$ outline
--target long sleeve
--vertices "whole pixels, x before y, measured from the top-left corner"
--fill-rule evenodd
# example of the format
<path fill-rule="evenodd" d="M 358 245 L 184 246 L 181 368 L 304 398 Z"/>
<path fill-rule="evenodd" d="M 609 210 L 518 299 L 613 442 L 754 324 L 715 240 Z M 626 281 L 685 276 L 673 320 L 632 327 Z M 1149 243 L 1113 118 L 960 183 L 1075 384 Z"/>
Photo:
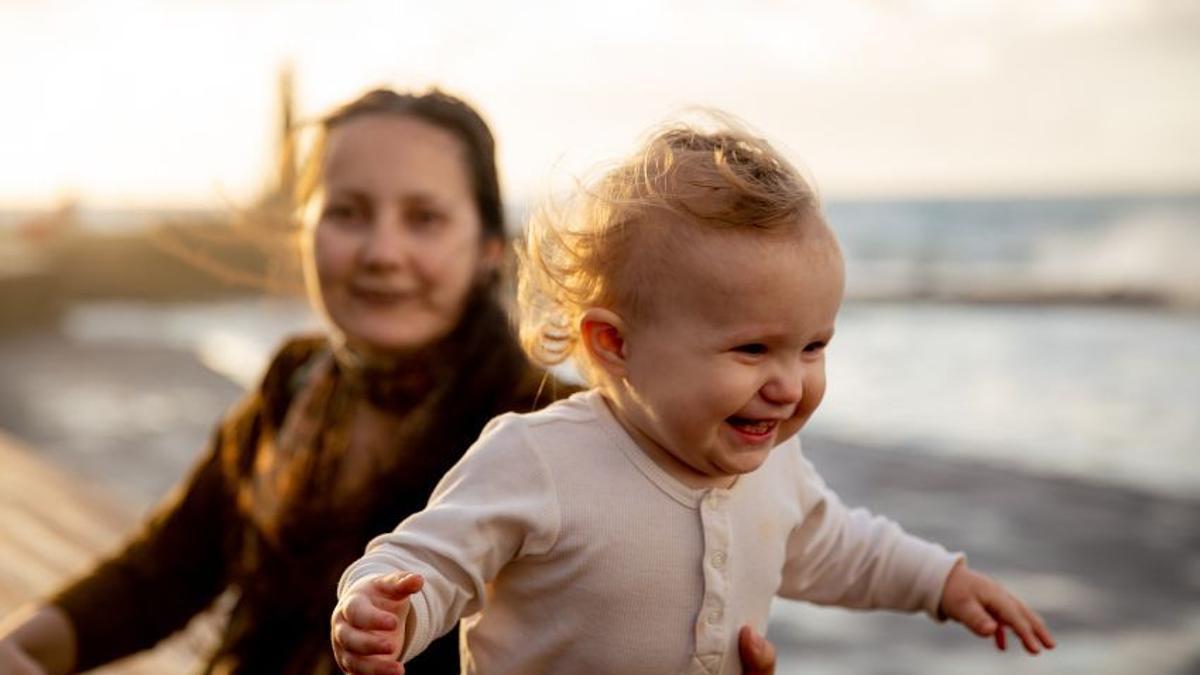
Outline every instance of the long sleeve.
<path fill-rule="evenodd" d="M 803 519 L 789 535 L 783 579 L 778 592 L 780 596 L 821 604 L 863 609 L 876 608 L 906 611 L 924 611 L 937 619 L 944 584 L 950 570 L 963 555 L 949 553 L 941 546 L 906 533 L 893 521 L 861 509 L 848 509 L 824 483 L 808 461 L 796 453 L 797 470 L 802 490 Z"/>
<path fill-rule="evenodd" d="M 447 473 L 435 490 L 426 509 L 406 519 L 393 532 L 379 536 L 368 545 L 366 555 L 347 569 L 339 584 L 339 597 L 355 582 L 366 577 L 401 571 L 420 573 L 425 579 L 424 589 L 412 597 L 406 629 L 408 633 L 403 659 L 407 660 L 420 653 L 435 638 L 450 630 L 462 616 L 475 613 L 483 607 L 486 586 L 508 561 L 524 556 L 544 554 L 553 546 L 560 524 L 557 496 L 544 463 L 530 444 L 521 419 L 507 414 L 492 421 L 459 463 Z"/>
<path fill-rule="evenodd" d="M 149 647 L 180 628 L 215 599 L 223 588 L 227 571 L 224 557 L 224 525 L 229 521 L 232 504 L 220 462 L 220 429 L 216 431 L 209 447 L 186 480 L 170 493 L 123 549 L 50 598 L 50 602 L 64 609 L 71 619 L 77 638 L 77 669 L 85 670 Z"/>

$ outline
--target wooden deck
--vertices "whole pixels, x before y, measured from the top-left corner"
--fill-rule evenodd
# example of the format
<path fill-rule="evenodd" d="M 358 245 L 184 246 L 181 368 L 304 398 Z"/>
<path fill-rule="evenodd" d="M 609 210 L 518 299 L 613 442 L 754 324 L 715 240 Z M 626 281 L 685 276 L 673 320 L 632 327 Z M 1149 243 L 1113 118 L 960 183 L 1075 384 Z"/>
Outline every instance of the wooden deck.
<path fill-rule="evenodd" d="M 41 460 L 32 450 L 0 430 L 0 616 L 51 591 L 66 579 L 87 569 L 90 564 L 121 541 L 125 533 L 138 522 L 139 513 L 64 471 Z M 186 673 L 196 670 L 199 660 L 197 656 L 211 631 L 211 617 L 193 622 L 189 630 L 161 644 L 151 652 L 133 657 L 94 672 L 125 675 Z"/>

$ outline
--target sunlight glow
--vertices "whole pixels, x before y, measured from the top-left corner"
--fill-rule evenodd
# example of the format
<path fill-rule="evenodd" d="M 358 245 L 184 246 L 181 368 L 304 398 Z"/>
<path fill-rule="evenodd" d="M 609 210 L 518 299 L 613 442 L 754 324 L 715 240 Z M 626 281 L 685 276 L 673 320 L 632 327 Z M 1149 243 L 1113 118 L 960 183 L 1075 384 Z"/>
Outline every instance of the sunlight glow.
<path fill-rule="evenodd" d="M 72 194 L 91 204 L 215 204 L 256 194 L 270 175 L 276 70 L 287 60 L 295 64 L 301 113 L 311 117 L 370 86 L 422 87 L 435 82 L 478 103 L 497 129 L 508 188 L 520 199 L 627 149 L 645 128 L 686 105 L 715 105 L 748 120 L 815 172 L 832 194 L 957 193 L 1195 189 L 1200 186 L 1200 140 L 1192 131 L 1200 113 L 1199 9 L 1145 2 L 916 2 L 900 7 L 885 3 L 659 2 L 505 4 L 456 1 L 441 4 L 363 0 L 351 3 L 21 3 L 0 6 L 0 80 L 6 103 L 0 110 L 0 208 L 50 204 Z"/>

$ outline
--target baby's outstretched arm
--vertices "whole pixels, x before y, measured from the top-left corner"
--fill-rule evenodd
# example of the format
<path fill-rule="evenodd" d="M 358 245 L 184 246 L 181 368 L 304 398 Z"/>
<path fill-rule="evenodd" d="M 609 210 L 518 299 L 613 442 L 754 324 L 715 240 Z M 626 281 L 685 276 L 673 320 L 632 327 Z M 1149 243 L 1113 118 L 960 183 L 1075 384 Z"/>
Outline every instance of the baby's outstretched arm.
<path fill-rule="evenodd" d="M 405 668 L 397 660 L 405 645 L 409 597 L 421 589 L 424 581 L 420 575 L 399 572 L 380 576 L 364 577 L 354 584 L 343 595 L 334 611 L 331 621 L 331 638 L 336 662 L 343 671 L 351 675 L 403 675 Z"/>
<path fill-rule="evenodd" d="M 946 582 L 941 602 L 941 610 L 944 615 L 957 621 L 981 637 L 992 637 L 998 649 L 1006 649 L 1005 626 L 1010 627 L 1019 638 L 1028 652 L 1036 655 L 1043 649 L 1054 649 L 1055 643 L 1043 620 L 1022 601 L 993 579 L 968 567 L 961 559 L 951 571 Z"/>

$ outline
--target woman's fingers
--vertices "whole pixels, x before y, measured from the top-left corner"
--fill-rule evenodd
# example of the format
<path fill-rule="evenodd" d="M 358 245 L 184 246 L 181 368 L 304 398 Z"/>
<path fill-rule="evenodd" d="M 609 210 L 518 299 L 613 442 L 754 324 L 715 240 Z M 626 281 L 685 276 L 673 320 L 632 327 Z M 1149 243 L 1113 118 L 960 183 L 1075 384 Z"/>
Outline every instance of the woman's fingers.
<path fill-rule="evenodd" d="M 0 673 L 11 673 L 11 675 L 46 675 L 47 671 L 22 649 L 13 644 L 6 642 L 0 642 Z"/>
<path fill-rule="evenodd" d="M 776 652 L 772 643 L 756 632 L 747 624 L 742 627 L 739 633 L 739 655 L 741 659 L 743 670 L 746 675 L 774 675 L 776 662 Z"/>
<path fill-rule="evenodd" d="M 395 650 L 395 643 L 387 636 L 357 629 L 346 623 L 339 622 L 333 629 L 333 640 L 336 646 L 353 655 L 368 656 L 379 655 L 390 656 Z"/>

